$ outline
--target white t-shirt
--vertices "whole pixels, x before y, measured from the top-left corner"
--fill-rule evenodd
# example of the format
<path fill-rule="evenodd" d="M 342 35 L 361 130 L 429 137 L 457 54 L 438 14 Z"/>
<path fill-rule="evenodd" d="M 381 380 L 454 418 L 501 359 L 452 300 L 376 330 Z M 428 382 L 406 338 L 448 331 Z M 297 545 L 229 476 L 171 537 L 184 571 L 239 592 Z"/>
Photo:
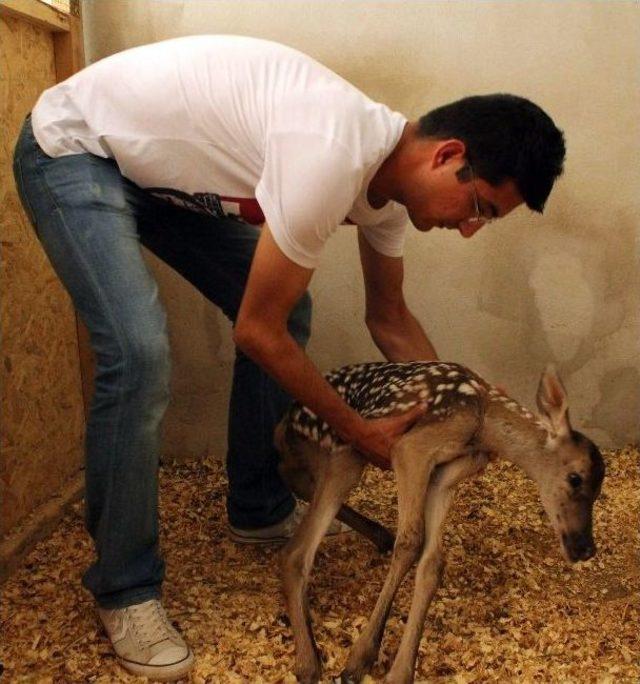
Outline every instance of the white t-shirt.
<path fill-rule="evenodd" d="M 306 55 L 276 43 L 252 38 L 222 35 L 185 37 L 127 50 L 97 62 L 43 93 L 31 114 L 35 137 L 46 154 L 55 157 L 86 152 L 116 160 L 122 175 L 155 194 L 192 209 L 216 215 L 235 215 L 252 224 L 267 222 L 279 247 L 291 260 L 307 268 L 316 267 L 325 240 L 345 221 L 359 225 L 373 249 L 390 256 L 401 256 L 408 217 L 404 207 L 391 201 L 378 211 L 369 205 L 366 195 L 368 183 L 399 140 L 406 122 L 405 117 L 374 101 L 334 73 Z"/>

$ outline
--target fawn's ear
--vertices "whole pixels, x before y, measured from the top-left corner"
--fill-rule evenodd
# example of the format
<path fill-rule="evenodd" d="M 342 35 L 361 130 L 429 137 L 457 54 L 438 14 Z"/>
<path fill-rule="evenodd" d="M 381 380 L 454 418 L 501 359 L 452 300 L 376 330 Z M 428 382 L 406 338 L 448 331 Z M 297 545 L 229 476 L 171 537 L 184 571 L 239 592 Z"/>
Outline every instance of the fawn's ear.
<path fill-rule="evenodd" d="M 569 436 L 571 429 L 568 412 L 568 399 L 566 391 L 559 376 L 553 366 L 549 365 L 542 374 L 537 393 L 536 399 L 537 405 L 543 417 L 547 419 L 554 433 L 558 436 Z"/>

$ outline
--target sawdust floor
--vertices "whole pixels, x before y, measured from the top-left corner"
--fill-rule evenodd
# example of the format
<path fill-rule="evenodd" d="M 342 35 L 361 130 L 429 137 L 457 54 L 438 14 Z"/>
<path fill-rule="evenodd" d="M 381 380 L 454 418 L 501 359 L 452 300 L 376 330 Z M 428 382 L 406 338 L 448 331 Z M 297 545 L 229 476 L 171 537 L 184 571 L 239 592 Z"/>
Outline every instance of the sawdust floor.
<path fill-rule="evenodd" d="M 636 682 L 640 680 L 639 452 L 631 448 L 606 453 L 607 475 L 594 520 L 599 552 L 590 562 L 570 567 L 563 562 L 532 485 L 512 466 L 494 462 L 483 476 L 460 487 L 445 537 L 446 569 L 443 584 L 431 607 L 419 653 L 417 679 L 433 682 Z M 164 604 L 195 650 L 197 663 L 190 682 L 293 682 L 292 638 L 285 618 L 273 550 L 239 548 L 225 538 L 224 477 L 219 463 L 164 467 L 161 477 L 162 542 L 167 564 Z M 119 668 L 97 621 L 90 596 L 80 586 L 80 577 L 92 554 L 78 505 L 51 537 L 38 545 L 21 569 L 3 586 L 0 595 L 0 659 L 4 665 L 3 682 L 135 682 Z M 339 674 L 350 645 L 364 624 L 381 587 L 389 563 L 369 543 L 352 533 L 322 543 L 310 592 L 315 627 L 327 678 Z M 352 500 L 364 511 L 393 526 L 396 515 L 392 474 L 370 471 Z M 411 591 L 411 575 L 401 588 L 373 675 L 377 681 L 387 669 L 398 644 Z"/>

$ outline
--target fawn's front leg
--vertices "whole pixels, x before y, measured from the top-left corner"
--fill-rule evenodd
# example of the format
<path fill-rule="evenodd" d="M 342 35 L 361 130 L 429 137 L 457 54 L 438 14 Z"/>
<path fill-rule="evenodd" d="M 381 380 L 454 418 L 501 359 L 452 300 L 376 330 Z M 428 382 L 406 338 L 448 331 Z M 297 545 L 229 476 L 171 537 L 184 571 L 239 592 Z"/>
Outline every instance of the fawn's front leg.
<path fill-rule="evenodd" d="M 308 511 L 294 535 L 282 552 L 282 566 L 283 588 L 289 617 L 294 637 L 296 656 L 295 670 L 299 681 L 305 684 L 313 684 L 319 680 L 321 668 L 317 647 L 314 641 L 308 604 L 307 588 L 309 576 L 317 549 L 342 503 L 359 480 L 364 466 L 364 460 L 346 446 L 335 452 L 323 452 L 319 454 L 319 465 L 316 475 L 316 484 Z"/>
<path fill-rule="evenodd" d="M 442 571 L 441 539 L 444 521 L 452 501 L 456 485 L 461 481 L 484 469 L 488 461 L 487 454 L 477 453 L 460 457 L 446 464 L 440 465 L 434 470 L 428 488 L 424 512 L 425 524 L 425 545 L 416 570 L 415 586 L 408 618 L 397 654 L 392 666 L 385 679 L 386 684 L 406 684 L 413 681 L 417 654 L 427 612 L 433 597 L 440 583 Z"/>
<path fill-rule="evenodd" d="M 352 649 L 343 675 L 343 681 L 358 681 L 366 674 L 377 657 L 386 621 L 396 592 L 402 580 L 422 549 L 425 528 L 424 513 L 427 491 L 431 474 L 435 465 L 449 463 L 463 452 L 476 425 L 476 417 L 471 411 L 461 411 L 447 419 L 446 424 L 433 422 L 416 425 L 397 442 L 392 452 L 392 463 L 397 482 L 398 498 L 398 532 L 388 575 L 368 623 Z"/>
<path fill-rule="evenodd" d="M 398 498 L 398 530 L 388 573 L 369 621 L 352 648 L 344 671 L 341 676 L 343 682 L 359 682 L 370 669 L 377 656 L 388 615 L 397 590 L 405 575 L 416 559 L 422 546 L 424 534 L 424 522 L 423 518 L 424 502 L 433 462 L 427 457 L 416 455 L 405 441 L 405 445 L 399 444 L 393 459 L 393 465 L 397 480 Z"/>

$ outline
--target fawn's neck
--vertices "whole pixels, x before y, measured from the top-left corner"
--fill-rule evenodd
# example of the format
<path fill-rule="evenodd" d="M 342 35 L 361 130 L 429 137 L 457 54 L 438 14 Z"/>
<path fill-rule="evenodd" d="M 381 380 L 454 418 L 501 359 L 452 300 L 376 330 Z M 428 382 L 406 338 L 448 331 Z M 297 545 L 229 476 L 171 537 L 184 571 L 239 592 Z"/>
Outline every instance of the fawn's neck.
<path fill-rule="evenodd" d="M 483 426 L 480 437 L 481 447 L 503 459 L 507 460 L 519 466 L 531 477 L 536 479 L 540 469 L 540 463 L 545 451 L 545 445 L 549 438 L 549 432 L 537 417 L 516 402 L 506 397 L 491 394 L 486 405 Z"/>

